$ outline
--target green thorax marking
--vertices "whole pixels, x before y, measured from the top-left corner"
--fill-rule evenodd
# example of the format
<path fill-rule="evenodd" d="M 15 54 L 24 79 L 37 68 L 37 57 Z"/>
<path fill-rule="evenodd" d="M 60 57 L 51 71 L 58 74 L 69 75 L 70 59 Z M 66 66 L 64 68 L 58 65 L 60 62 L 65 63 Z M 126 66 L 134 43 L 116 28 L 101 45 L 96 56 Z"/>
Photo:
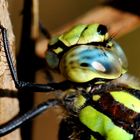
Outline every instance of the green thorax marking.
<path fill-rule="evenodd" d="M 140 113 L 140 100 L 136 97 L 132 95 L 128 92 L 124 91 L 112 91 L 114 92 L 110 92 L 110 93 L 114 99 L 120 103 L 121 103 L 128 108 L 138 113 Z"/>
<path fill-rule="evenodd" d="M 112 122 L 110 118 L 109 118 L 92 107 L 90 106 L 86 106 L 86 107 L 82 109 L 79 115 L 80 121 L 84 124 L 90 129 L 93 131 L 97 132 L 101 134 L 103 136 L 108 140 L 131 140 L 133 139 L 133 135 L 127 132 L 121 128 L 117 126 Z"/>
<path fill-rule="evenodd" d="M 131 134 L 125 130 L 123 128 L 116 125 L 117 119 L 120 120 L 120 119 L 125 122 L 126 121 L 131 123 L 131 121 L 133 121 L 138 114 L 140 110 L 140 102 L 138 98 L 131 94 L 131 90 L 129 94 L 129 91 L 110 91 L 112 92 L 105 94 L 107 93 L 97 94 L 93 94 L 93 98 L 92 96 L 93 103 L 96 102 L 98 107 L 98 104 L 104 104 L 103 106 L 99 106 L 106 112 L 108 112 L 110 113 L 111 117 L 110 119 L 108 116 L 109 115 L 104 114 L 101 112 L 97 110 L 92 106 L 91 105 L 85 106 L 86 104 L 86 98 L 81 95 L 78 96 L 75 101 L 74 107 L 78 108 L 76 109 L 80 109 L 79 112 L 79 117 L 80 121 L 90 129 L 95 132 L 97 132 L 107 139 L 108 140 L 132 140 L 133 138 L 133 134 Z M 120 106 L 122 106 L 122 110 L 119 112 L 115 112 L 118 114 L 113 114 L 115 110 L 113 112 L 113 109 L 117 109 Z M 112 101 L 112 103 L 108 104 L 108 101 L 110 100 L 104 102 L 104 100 L 107 100 L 107 96 L 113 97 L 109 99 L 113 100 Z M 111 108 L 112 111 L 109 112 L 109 108 L 110 106 L 112 109 Z M 120 114 L 120 113 L 121 111 L 122 115 L 118 116 L 115 115 Z M 116 118 L 115 122 L 111 119 L 114 118 L 115 120 L 115 116 Z M 125 117 L 126 118 L 122 118 L 120 117 Z M 130 112 L 131 114 L 131 115 L 129 114 Z M 104 109 L 107 108 L 108 108 L 108 109 Z M 127 116 L 124 115 L 129 115 Z"/>

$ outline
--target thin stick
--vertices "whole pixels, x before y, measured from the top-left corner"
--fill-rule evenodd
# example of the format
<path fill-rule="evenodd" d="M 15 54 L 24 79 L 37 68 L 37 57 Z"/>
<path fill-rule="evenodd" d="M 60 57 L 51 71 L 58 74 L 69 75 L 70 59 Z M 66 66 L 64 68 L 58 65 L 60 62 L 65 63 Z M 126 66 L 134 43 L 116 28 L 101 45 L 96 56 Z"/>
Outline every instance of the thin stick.
<path fill-rule="evenodd" d="M 8 91 L 6 92 L 11 91 L 9 90 L 16 91 L 14 83 L 10 74 L 9 67 L 8 67 L 4 51 L 3 44 L 2 36 L 0 33 L 0 89 L 6 90 Z M 12 92 L 11 94 L 11 98 L 9 93 L 9 97 L 1 97 L 0 100 L 0 125 L 4 123 L 5 123 L 10 120 L 18 114 L 19 110 L 19 103 L 17 99 L 12 97 Z M 15 41 L 14 34 L 13 34 L 11 22 L 9 17 L 9 13 L 7 9 L 8 8 L 8 4 L 6 0 L 0 0 L 0 24 L 7 29 L 9 44 L 10 48 L 11 48 L 10 52 L 13 54 L 14 54 L 13 50 L 15 46 Z M 1 140 L 18 140 L 22 139 L 20 137 L 19 129 L 10 134 L 5 136 L 1 138 L 0 139 Z M 6 94 L 5 91 L 0 91 L 5 93 L 4 94 Z M 14 60 L 14 56 L 12 54 L 12 56 Z"/>

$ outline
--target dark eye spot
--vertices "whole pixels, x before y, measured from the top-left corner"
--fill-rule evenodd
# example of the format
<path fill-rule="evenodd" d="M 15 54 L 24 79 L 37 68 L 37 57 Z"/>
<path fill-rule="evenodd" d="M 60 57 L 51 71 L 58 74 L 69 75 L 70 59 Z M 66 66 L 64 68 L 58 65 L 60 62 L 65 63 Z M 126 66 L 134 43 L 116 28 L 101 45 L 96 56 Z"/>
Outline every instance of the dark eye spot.
<path fill-rule="evenodd" d="M 99 25 L 97 29 L 97 32 L 101 35 L 105 35 L 107 32 L 107 27 L 104 25 Z"/>
<path fill-rule="evenodd" d="M 81 63 L 80 66 L 84 67 L 88 67 L 90 65 L 86 63 Z"/>

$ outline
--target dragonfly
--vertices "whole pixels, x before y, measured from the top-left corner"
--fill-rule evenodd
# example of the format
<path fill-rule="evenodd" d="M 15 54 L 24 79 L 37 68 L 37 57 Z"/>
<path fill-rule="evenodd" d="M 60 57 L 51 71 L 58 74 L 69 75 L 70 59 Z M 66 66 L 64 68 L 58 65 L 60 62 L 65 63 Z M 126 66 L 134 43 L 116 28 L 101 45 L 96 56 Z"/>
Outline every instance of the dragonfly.
<path fill-rule="evenodd" d="M 22 126 L 22 125 L 50 108 L 55 108 L 56 106 L 60 106 L 65 109 L 67 113 L 62 119 L 59 125 L 58 139 L 61 140 L 138 140 L 140 136 L 139 128 L 140 130 L 140 90 L 129 83 L 129 76 L 127 73 L 128 62 L 125 53 L 119 44 L 109 35 L 108 28 L 104 25 L 96 23 L 91 24 L 80 24 L 73 27 L 69 30 L 62 34 L 51 38 L 46 53 L 45 58 L 47 63 L 47 67 L 54 71 L 56 71 L 65 77 L 64 81 L 57 83 L 40 84 L 27 82 L 18 80 L 17 72 L 14 66 L 10 51 L 8 38 L 7 37 L 7 29 L 0 25 L 1 32 L 3 39 L 3 45 L 9 68 L 11 75 L 16 87 L 18 90 L 38 92 L 51 92 L 50 94 L 56 95 L 55 98 L 50 99 L 40 104 L 36 107 L 22 115 L 17 117 L 6 123 L 0 126 L 0 136 L 3 136 L 13 131 L 17 128 Z M 56 94 L 58 90 L 62 92 Z"/>

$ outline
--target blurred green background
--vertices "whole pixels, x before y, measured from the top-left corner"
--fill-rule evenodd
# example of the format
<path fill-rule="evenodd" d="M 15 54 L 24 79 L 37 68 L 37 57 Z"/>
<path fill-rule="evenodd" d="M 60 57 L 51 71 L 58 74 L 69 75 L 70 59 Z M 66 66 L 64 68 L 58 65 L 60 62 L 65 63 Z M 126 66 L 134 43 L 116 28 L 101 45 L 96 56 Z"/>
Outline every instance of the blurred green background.
<path fill-rule="evenodd" d="M 104 0 L 98 0 L 41 0 L 39 1 L 40 13 L 40 18 L 43 24 L 51 31 L 52 31 L 58 28 L 64 24 L 81 15 L 90 9 L 97 6 L 98 5 Z M 140 28 L 137 28 L 137 29 L 118 39 L 117 40 L 121 45 L 125 51 L 128 59 L 129 69 L 129 73 L 133 75 L 135 75 L 136 78 L 140 78 L 140 61 L 140 44 L 139 46 L 140 38 Z M 33 140 L 56 140 L 57 138 L 57 132 L 56 127 L 58 127 L 57 120 L 58 114 L 56 114 L 52 111 L 51 110 L 51 114 L 46 112 L 42 115 L 35 119 L 35 121 L 33 131 L 34 137 L 33 135 Z M 22 18 L 21 12 L 22 12 L 23 1 L 15 0 L 9 0 L 9 6 L 10 14 L 13 26 L 13 28 L 16 38 L 16 46 L 19 46 Z M 37 102 L 41 102 L 45 97 L 46 95 L 41 94 L 41 98 L 40 96 Z"/>

